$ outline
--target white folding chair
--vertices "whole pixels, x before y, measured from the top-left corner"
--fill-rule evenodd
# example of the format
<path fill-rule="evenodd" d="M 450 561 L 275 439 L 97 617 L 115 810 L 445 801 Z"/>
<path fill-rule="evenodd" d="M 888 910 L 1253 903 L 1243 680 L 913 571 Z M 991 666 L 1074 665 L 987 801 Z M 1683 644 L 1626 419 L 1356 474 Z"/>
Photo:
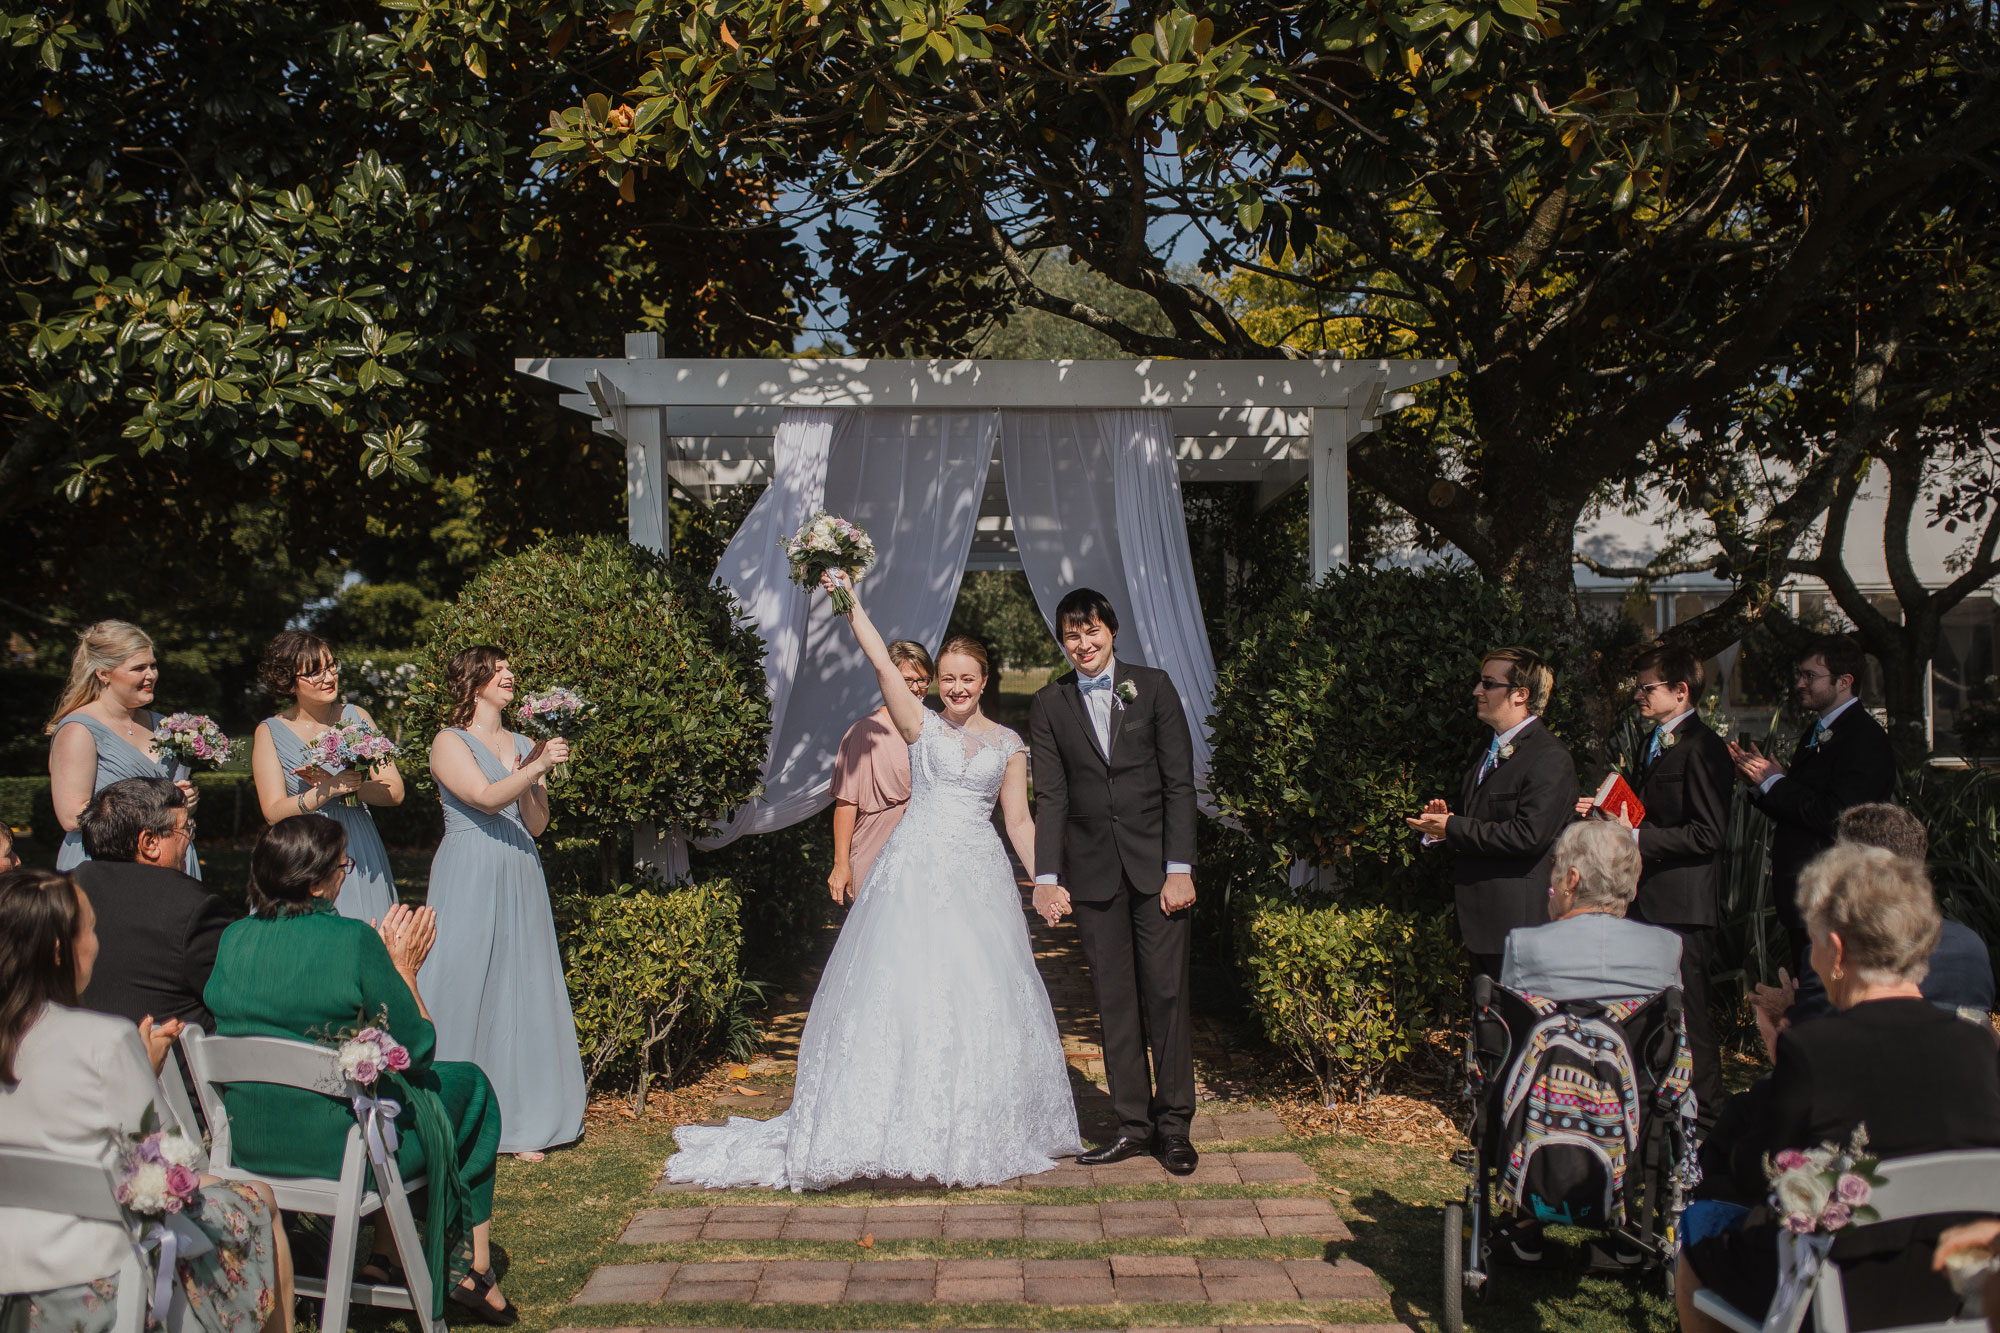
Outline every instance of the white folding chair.
<path fill-rule="evenodd" d="M 424 1187 L 424 1176 L 404 1181 L 391 1154 L 378 1151 L 358 1122 L 348 1133 L 338 1178 L 282 1177 L 248 1171 L 233 1163 L 230 1121 L 220 1095 L 220 1085 L 250 1083 L 293 1087 L 345 1099 L 362 1090 L 345 1079 L 333 1049 L 301 1041 L 267 1037 L 213 1037 L 188 1024 L 179 1039 L 210 1129 L 210 1172 L 223 1179 L 260 1181 L 272 1188 L 281 1209 L 332 1218 L 332 1233 L 325 1280 L 299 1275 L 295 1284 L 299 1295 L 324 1298 L 320 1328 L 325 1333 L 347 1329 L 351 1303 L 413 1311 L 426 1333 L 444 1333 L 445 1321 L 432 1317 L 433 1290 L 408 1195 Z M 409 1286 L 371 1283 L 353 1279 L 360 1223 L 377 1213 L 389 1225 Z M 372 1164 L 376 1188 L 367 1188 L 366 1173 Z"/>
<path fill-rule="evenodd" d="M 151 1265 L 143 1260 L 139 1244 L 143 1229 L 141 1221 L 117 1203 L 111 1174 L 103 1162 L 19 1147 L 0 1147 L 0 1207 L 29 1209 L 117 1225 L 129 1241 L 117 1273 L 116 1333 L 144 1333 L 152 1284 Z M 168 1329 L 180 1329 L 186 1312 L 184 1295 L 175 1281 Z"/>
<path fill-rule="evenodd" d="M 1875 1188 L 1871 1202 L 1882 1222 L 1945 1214 L 2000 1213 L 2000 1150 L 1971 1150 L 1919 1155 L 1882 1162 L 1878 1169 L 1885 1183 Z M 1849 1333 L 1842 1272 L 1837 1263 L 1824 1262 L 1798 1298 L 1781 1310 L 1776 1299 L 1762 1320 L 1734 1308 L 1708 1288 L 1695 1293 L 1694 1307 L 1740 1333 L 1794 1333 L 1802 1326 L 1807 1309 L 1812 1309 L 1819 1333 Z M 1897 1325 L 1880 1333 L 1971 1333 L 1985 1326 L 1979 1316 L 1964 1313 L 1950 1321 Z"/>

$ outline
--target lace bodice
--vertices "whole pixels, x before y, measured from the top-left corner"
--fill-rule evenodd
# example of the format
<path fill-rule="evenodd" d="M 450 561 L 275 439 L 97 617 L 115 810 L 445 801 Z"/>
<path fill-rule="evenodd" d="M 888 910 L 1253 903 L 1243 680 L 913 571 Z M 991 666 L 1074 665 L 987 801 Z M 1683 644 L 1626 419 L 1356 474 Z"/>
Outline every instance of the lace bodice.
<path fill-rule="evenodd" d="M 1006 767 L 1013 755 L 1024 748 L 1018 733 L 995 723 L 980 732 L 957 726 L 938 713 L 927 709 L 919 739 L 910 746 L 912 785 L 907 819 L 921 811 L 933 819 L 987 823 L 1003 784 Z"/>

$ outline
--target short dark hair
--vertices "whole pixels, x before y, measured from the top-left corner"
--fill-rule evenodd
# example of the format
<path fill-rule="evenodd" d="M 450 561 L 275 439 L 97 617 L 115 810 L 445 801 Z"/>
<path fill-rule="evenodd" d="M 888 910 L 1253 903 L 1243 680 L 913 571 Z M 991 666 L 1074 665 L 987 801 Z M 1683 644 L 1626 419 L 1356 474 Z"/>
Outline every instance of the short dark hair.
<path fill-rule="evenodd" d="M 185 808 L 185 795 L 174 782 L 158 777 L 132 777 L 108 785 L 96 793 L 78 817 L 83 848 L 90 859 L 109 862 L 132 862 L 137 859 L 141 834 L 149 833 L 162 838 L 172 833 L 177 824 L 172 811 Z"/>
<path fill-rule="evenodd" d="M 1836 821 L 1836 841 L 1882 848 L 1920 866 L 1926 864 L 1928 853 L 1928 833 L 1922 821 L 1907 809 L 1884 801 L 1853 806 L 1842 812 Z"/>
<path fill-rule="evenodd" d="M 311 888 L 329 878 L 345 856 L 346 832 L 337 821 L 320 813 L 290 816 L 264 829 L 253 846 L 247 895 L 254 915 L 272 917 L 299 914 L 311 907 Z"/>
<path fill-rule="evenodd" d="M 1850 636 L 1843 634 L 1821 636 L 1809 643 L 1798 659 L 1801 664 L 1808 659 L 1816 656 L 1822 659 L 1830 676 L 1837 680 L 1841 676 L 1852 677 L 1854 695 L 1859 696 L 1866 671 L 1866 655 L 1859 643 Z"/>
<path fill-rule="evenodd" d="M 336 660 L 331 645 L 319 635 L 304 630 L 286 630 L 275 636 L 266 649 L 258 668 L 258 679 L 268 691 L 279 697 L 295 697 L 298 676 L 312 672 Z"/>
<path fill-rule="evenodd" d="M 1093 589 L 1077 588 L 1066 594 L 1058 603 L 1054 618 L 1057 635 L 1069 628 L 1086 626 L 1094 620 L 1099 621 L 1114 634 L 1119 630 L 1118 618 L 1108 598 Z"/>
<path fill-rule="evenodd" d="M 1656 673 L 1664 683 L 1685 685 L 1692 697 L 1699 698 L 1705 682 L 1702 664 L 1684 647 L 1671 643 L 1659 643 L 1642 648 L 1634 657 L 1631 663 L 1633 674 L 1649 671 Z"/>

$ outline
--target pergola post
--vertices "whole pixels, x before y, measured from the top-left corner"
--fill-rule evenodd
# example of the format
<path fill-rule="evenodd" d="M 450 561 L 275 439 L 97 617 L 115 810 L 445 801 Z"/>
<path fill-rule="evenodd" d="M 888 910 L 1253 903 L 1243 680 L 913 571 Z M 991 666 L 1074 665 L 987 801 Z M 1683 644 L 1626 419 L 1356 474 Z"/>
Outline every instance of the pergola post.
<path fill-rule="evenodd" d="M 1312 576 L 1315 582 L 1336 566 L 1346 563 L 1348 556 L 1348 493 L 1347 460 L 1349 407 L 1317 407 L 1312 409 L 1308 481 L 1309 537 Z"/>
<path fill-rule="evenodd" d="M 655 550 L 671 559 L 669 490 L 665 453 L 667 445 L 664 407 L 640 407 L 625 405 L 622 412 L 628 474 L 628 537 L 632 543 Z M 664 349 L 661 335 L 651 333 L 627 333 L 624 352 L 627 361 L 659 360 Z"/>

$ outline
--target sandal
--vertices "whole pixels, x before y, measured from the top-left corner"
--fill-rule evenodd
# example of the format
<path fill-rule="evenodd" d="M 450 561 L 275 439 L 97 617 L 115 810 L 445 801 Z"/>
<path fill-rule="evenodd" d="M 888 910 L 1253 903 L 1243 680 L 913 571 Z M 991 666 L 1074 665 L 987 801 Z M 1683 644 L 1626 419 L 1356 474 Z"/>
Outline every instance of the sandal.
<path fill-rule="evenodd" d="M 520 1316 L 515 1306 L 503 1297 L 503 1307 L 493 1307 L 485 1297 L 498 1286 L 490 1269 L 483 1272 L 476 1270 L 469 1272 L 466 1279 L 475 1285 L 469 1289 L 461 1283 L 454 1286 L 448 1296 L 452 1302 L 469 1311 L 485 1324 L 500 1327 L 512 1326 L 518 1322 Z"/>

